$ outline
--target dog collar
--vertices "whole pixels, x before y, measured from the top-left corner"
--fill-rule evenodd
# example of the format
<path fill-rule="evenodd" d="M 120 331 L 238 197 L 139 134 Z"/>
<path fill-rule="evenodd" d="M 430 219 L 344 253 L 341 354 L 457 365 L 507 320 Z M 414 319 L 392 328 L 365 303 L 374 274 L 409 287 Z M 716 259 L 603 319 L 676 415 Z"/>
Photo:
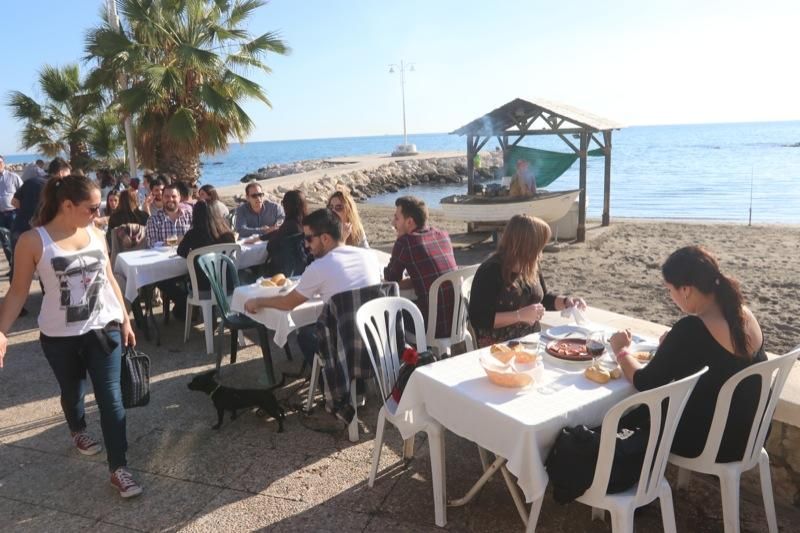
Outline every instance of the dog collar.
<path fill-rule="evenodd" d="M 217 392 L 217 390 L 222 386 L 219 384 L 218 383 L 214 390 L 210 393 L 210 398 L 214 399 L 213 398 L 213 394 Z"/>

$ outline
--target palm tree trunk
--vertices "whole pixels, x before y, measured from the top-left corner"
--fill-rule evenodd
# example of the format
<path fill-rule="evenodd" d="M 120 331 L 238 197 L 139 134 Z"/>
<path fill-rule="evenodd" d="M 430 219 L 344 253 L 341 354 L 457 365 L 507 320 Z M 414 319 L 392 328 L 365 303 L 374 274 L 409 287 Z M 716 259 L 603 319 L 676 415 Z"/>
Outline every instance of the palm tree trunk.
<path fill-rule="evenodd" d="M 199 154 L 191 154 L 181 153 L 176 150 L 165 150 L 158 154 L 157 168 L 160 171 L 174 174 L 179 180 L 188 182 L 193 187 L 200 175 L 200 159 Z"/>
<path fill-rule="evenodd" d="M 91 155 L 87 144 L 83 142 L 72 142 L 69 144 L 70 154 L 70 165 L 73 170 L 86 170 L 91 162 Z"/>

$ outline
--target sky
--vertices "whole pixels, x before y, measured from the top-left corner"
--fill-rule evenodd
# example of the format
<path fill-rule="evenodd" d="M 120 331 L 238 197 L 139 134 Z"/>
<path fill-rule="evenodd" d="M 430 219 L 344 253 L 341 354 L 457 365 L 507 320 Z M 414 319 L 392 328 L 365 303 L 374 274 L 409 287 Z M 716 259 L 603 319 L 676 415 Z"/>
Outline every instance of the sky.
<path fill-rule="evenodd" d="M 277 30 L 293 51 L 289 56 L 268 56 L 271 75 L 252 72 L 249 76 L 265 88 L 273 108 L 252 100 L 243 106 L 256 123 L 250 141 L 402 134 L 401 80 L 398 72 L 389 73 L 389 65 L 402 60 L 415 66 L 406 76 L 405 95 L 408 133 L 448 132 L 515 98 L 538 97 L 560 101 L 627 125 L 800 120 L 800 71 L 797 67 L 800 3 L 795 0 L 670 0 L 636 1 L 445 0 L 273 0 L 254 15 L 248 28 L 254 34 Z M 37 74 L 44 64 L 61 65 L 82 61 L 86 29 L 98 23 L 103 0 L 10 0 L 15 8 L 3 10 L 0 99 L 4 103 L 10 90 L 19 90 L 38 99 Z M 6 105 L 0 105 L 0 154 L 21 153 L 18 134 L 23 125 L 12 118 Z"/>

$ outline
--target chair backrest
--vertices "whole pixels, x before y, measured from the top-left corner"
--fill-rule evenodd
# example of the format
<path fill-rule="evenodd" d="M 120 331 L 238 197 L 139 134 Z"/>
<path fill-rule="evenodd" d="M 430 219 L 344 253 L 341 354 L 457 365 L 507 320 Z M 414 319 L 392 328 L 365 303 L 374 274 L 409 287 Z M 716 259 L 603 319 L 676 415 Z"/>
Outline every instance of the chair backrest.
<path fill-rule="evenodd" d="M 438 316 L 438 308 L 440 291 L 449 285 L 452 285 L 453 303 L 453 312 L 449 329 L 449 337 L 453 344 L 464 340 L 467 315 L 468 300 L 463 297 L 465 285 L 469 292 L 475 273 L 480 265 L 473 265 L 456 269 L 441 275 L 433 282 L 429 290 L 428 309 L 427 342 L 432 345 L 436 335 Z"/>
<path fill-rule="evenodd" d="M 116 258 L 119 253 L 141 249 L 145 248 L 147 244 L 145 236 L 145 226 L 134 223 L 127 223 L 109 230 L 110 240 L 110 261 L 114 266 Z"/>
<path fill-rule="evenodd" d="M 603 420 L 596 468 L 592 484 L 586 492 L 586 497 L 601 498 L 607 494 L 615 452 L 620 417 L 633 408 L 643 405 L 648 406 L 650 417 L 650 425 L 647 446 L 635 496 L 636 505 L 644 505 L 657 497 L 660 481 L 663 477 L 677 426 L 686 403 L 700 376 L 707 371 L 709 367 L 705 367 L 696 373 L 684 378 L 653 389 L 635 394 L 619 402 L 606 413 Z"/>
<path fill-rule="evenodd" d="M 362 305 L 357 312 L 356 317 L 359 332 L 370 356 L 371 361 L 381 390 L 381 397 L 385 400 L 391 391 L 397 379 L 400 366 L 400 352 L 405 347 L 398 347 L 397 337 L 398 323 L 402 318 L 404 312 L 409 314 L 413 320 L 415 331 L 424 331 L 424 323 L 422 315 L 416 304 L 407 299 L 400 297 L 382 297 L 370 301 Z M 426 339 L 420 335 L 417 338 L 417 351 L 423 351 L 427 349 Z"/>
<path fill-rule="evenodd" d="M 197 257 L 198 263 L 201 269 L 209 279 L 211 290 L 217 306 L 224 318 L 230 316 L 230 308 L 225 285 L 228 275 L 232 280 L 234 288 L 239 285 L 237 268 L 232 258 L 221 253 L 208 253 Z"/>
<path fill-rule="evenodd" d="M 241 248 L 239 244 L 233 243 L 225 243 L 206 246 L 190 251 L 187 257 L 187 265 L 190 279 L 192 294 L 198 298 L 199 292 L 197 272 L 195 268 L 195 258 L 201 255 L 212 253 L 219 253 L 232 258 L 236 263 Z M 223 281 L 223 288 L 227 295 L 227 277 Z"/>
<path fill-rule="evenodd" d="M 704 449 L 697 459 L 711 465 L 716 461 L 724 431 L 727 423 L 733 394 L 740 383 L 749 376 L 759 376 L 761 381 L 760 386 L 760 396 L 742 461 L 744 470 L 751 468 L 758 461 L 776 405 L 789 374 L 800 353 L 800 345 L 788 353 L 750 366 L 738 372 L 726 381 L 721 388 L 717 400 L 715 410 Z"/>
<path fill-rule="evenodd" d="M 305 249 L 305 241 L 303 232 L 299 232 L 274 239 L 268 243 L 268 252 L 266 264 L 266 275 L 271 276 L 281 273 L 287 277 L 291 277 L 300 275 L 304 272 L 307 265 L 307 255 Z"/>

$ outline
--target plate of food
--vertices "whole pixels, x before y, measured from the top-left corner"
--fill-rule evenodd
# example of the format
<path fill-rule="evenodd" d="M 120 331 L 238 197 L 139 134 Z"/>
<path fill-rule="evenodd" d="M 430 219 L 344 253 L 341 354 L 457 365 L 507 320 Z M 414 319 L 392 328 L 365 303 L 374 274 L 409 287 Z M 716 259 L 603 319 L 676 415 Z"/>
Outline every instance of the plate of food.
<path fill-rule="evenodd" d="M 256 283 L 259 287 L 261 291 L 273 295 L 282 294 L 288 292 L 295 284 L 292 280 L 288 279 L 282 274 L 277 274 L 268 278 L 259 278 Z"/>
<path fill-rule="evenodd" d="M 636 359 L 642 363 L 648 363 L 658 350 L 658 344 L 652 343 L 646 343 L 634 343 L 626 350 Z"/>
<path fill-rule="evenodd" d="M 579 363 L 584 363 L 592 361 L 594 356 L 590 354 L 587 348 L 587 340 L 584 338 L 564 338 L 566 339 L 554 340 L 546 345 L 545 350 L 547 354 L 557 359 L 568 362 Z M 596 355 L 599 357 L 602 353 Z"/>
<path fill-rule="evenodd" d="M 569 337 L 581 338 L 586 339 L 592 330 L 585 327 L 574 325 L 562 325 L 552 327 L 543 332 L 543 335 L 552 339 L 563 339 Z"/>

